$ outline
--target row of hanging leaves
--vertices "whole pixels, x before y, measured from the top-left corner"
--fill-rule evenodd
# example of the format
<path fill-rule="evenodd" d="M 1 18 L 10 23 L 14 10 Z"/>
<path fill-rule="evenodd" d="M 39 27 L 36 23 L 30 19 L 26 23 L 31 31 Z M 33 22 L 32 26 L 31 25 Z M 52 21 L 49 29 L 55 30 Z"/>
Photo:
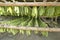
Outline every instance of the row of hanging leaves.
<path fill-rule="evenodd" d="M 18 6 L 12 7 L 14 6 L 6 6 L 8 7 L 3 6 L 5 7 L 0 7 L 0 17 L 1 15 L 8 16 L 8 15 L 15 16 L 25 16 L 32 17 L 36 17 L 36 18 L 40 16 L 45 16 L 49 17 L 60 16 L 60 6 L 55 6 L 57 7 L 53 6 L 49 6 L 45 7 L 44 6 L 36 7 L 37 6 L 33 7 L 23 6 Z"/>
<path fill-rule="evenodd" d="M 40 27 L 45 28 L 49 26 L 39 18 L 26 17 L 17 17 L 13 19 L 7 20 L 0 22 L 1 25 L 9 25 L 21 27 L 21 26 L 25 27 L 23 26 L 28 27 Z M 14 35 L 18 33 L 18 32 L 22 34 L 27 33 L 25 34 L 30 35 L 31 34 L 31 30 L 26 30 L 26 32 L 23 30 L 10 29 L 6 28 L 8 29 L 2 28 L 1 27 L 0 32 L 6 32 L 7 30 L 8 33 L 12 33 Z M 48 36 L 48 32 L 40 32 L 42 34 L 42 35 L 47 37 Z M 34 31 L 34 33 L 38 34 L 39 32 L 39 31 Z"/>

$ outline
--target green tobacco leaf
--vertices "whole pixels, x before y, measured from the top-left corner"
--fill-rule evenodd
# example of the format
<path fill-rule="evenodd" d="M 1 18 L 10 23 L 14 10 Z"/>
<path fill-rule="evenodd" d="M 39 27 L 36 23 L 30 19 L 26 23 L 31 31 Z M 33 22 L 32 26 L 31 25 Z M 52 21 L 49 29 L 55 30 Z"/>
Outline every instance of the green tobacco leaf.
<path fill-rule="evenodd" d="M 0 32 L 2 33 L 6 31 L 5 30 L 4 28 L 0 28 Z"/>
<path fill-rule="evenodd" d="M 6 6 L 2 7 L 4 8 L 4 14 L 2 15 L 6 16 L 4 15 L 8 16 L 6 15 L 12 15 L 7 11 L 8 9 L 8 7 Z"/>
<path fill-rule="evenodd" d="M 53 17 L 55 12 L 55 7 L 53 6 L 47 6 L 46 9 L 46 16 L 49 17 Z"/>
<path fill-rule="evenodd" d="M 28 7 L 28 11 L 27 16 L 30 17 L 31 17 L 32 10 L 31 7 Z"/>
<path fill-rule="evenodd" d="M 35 27 L 39 27 L 37 18 L 33 19 L 35 20 L 34 25 Z"/>
<path fill-rule="evenodd" d="M 38 21 L 40 27 L 45 28 L 49 27 L 48 26 L 47 24 L 40 19 Z M 42 35 L 47 37 L 48 36 L 48 32 L 44 32 L 46 31 L 40 33 L 42 34 Z"/>
<path fill-rule="evenodd" d="M 31 19 L 29 18 L 26 19 L 25 17 L 25 20 L 19 25 L 22 26 L 26 26 L 28 21 Z"/>
<path fill-rule="evenodd" d="M 27 15 L 29 11 L 28 7 L 26 6 L 24 6 L 24 15 Z"/>
<path fill-rule="evenodd" d="M 35 5 L 32 9 L 32 13 L 31 16 L 37 18 L 38 13 L 37 8 Z"/>
<path fill-rule="evenodd" d="M 26 31 L 27 36 L 31 35 L 31 31 L 29 30 Z"/>
<path fill-rule="evenodd" d="M 55 9 L 55 16 L 60 16 L 60 6 L 56 6 Z"/>
<path fill-rule="evenodd" d="M 16 25 L 17 27 L 18 23 L 21 23 L 23 19 L 23 17 L 19 18 L 18 18 L 10 21 L 11 26 L 12 25 Z"/>
<path fill-rule="evenodd" d="M 21 6 L 20 8 L 21 14 L 22 17 L 24 14 L 23 10 L 24 12 L 24 6 Z"/>
<path fill-rule="evenodd" d="M 17 15 L 15 16 L 17 16 L 21 15 L 19 13 L 19 8 L 20 7 L 16 6 L 15 5 L 14 10 Z"/>
<path fill-rule="evenodd" d="M 19 30 L 20 35 L 21 34 L 24 34 L 24 30 Z"/>
<path fill-rule="evenodd" d="M 39 15 L 40 16 L 44 15 L 45 11 L 45 10 L 44 6 L 40 6 L 38 9 Z"/>
<path fill-rule="evenodd" d="M 9 29 L 9 32 L 13 34 L 14 35 L 15 35 L 19 32 L 18 31 L 17 29 Z"/>
<path fill-rule="evenodd" d="M 41 32 L 43 36 L 49 37 L 48 36 L 48 32 L 44 32 L 46 31 L 42 32 Z"/>
<path fill-rule="evenodd" d="M 12 7 L 9 6 L 7 9 L 7 12 L 11 14 L 12 16 L 13 14 L 13 12 Z"/>
<path fill-rule="evenodd" d="M 4 15 L 4 11 L 5 12 L 3 7 L 0 7 L 0 15 Z"/>
<path fill-rule="evenodd" d="M 27 26 L 33 27 L 31 26 L 33 26 L 32 20 L 33 22 L 33 18 L 28 22 Z"/>

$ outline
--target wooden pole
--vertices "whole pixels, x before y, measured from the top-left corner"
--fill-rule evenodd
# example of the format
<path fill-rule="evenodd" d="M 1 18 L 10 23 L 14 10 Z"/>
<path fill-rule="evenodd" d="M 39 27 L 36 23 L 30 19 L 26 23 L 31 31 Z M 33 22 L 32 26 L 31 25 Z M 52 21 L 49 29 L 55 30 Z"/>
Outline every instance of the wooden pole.
<path fill-rule="evenodd" d="M 8 2 L 4 3 L 0 2 L 0 6 L 60 6 L 60 2 Z"/>
<path fill-rule="evenodd" d="M 26 27 L 20 26 L 22 27 L 17 26 L 13 26 L 3 25 L 4 26 L 0 25 L 0 28 L 7 28 L 16 29 L 23 30 L 27 30 L 38 31 L 42 31 L 53 32 L 60 32 L 60 28 L 46 28 L 34 27 Z"/>

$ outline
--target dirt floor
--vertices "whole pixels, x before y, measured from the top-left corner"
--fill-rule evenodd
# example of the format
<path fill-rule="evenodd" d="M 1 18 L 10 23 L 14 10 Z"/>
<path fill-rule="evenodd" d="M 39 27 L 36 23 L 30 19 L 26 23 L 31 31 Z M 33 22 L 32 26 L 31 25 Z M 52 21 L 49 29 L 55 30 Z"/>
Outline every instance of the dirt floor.
<path fill-rule="evenodd" d="M 44 37 L 39 35 L 34 34 L 34 33 L 31 35 L 30 36 L 18 34 L 14 36 L 14 35 L 6 33 L 2 33 L 4 34 L 0 34 L 0 40 L 60 40 L 60 33 L 49 33 L 49 36 L 48 37 Z"/>

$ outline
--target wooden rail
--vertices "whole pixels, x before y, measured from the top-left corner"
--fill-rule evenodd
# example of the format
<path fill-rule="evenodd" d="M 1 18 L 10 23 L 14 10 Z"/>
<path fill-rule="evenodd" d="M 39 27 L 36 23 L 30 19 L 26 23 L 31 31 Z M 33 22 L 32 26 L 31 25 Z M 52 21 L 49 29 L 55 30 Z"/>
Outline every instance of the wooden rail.
<path fill-rule="evenodd" d="M 38 31 L 42 31 L 53 32 L 60 32 L 60 28 L 46 28 L 34 27 L 24 27 L 20 26 L 22 27 L 16 26 L 5 26 L 7 25 L 1 26 L 0 24 L 0 28 L 7 28 L 16 29 L 23 30 L 27 30 Z"/>
<path fill-rule="evenodd" d="M 0 2 L 0 6 L 60 6 L 60 2 L 8 2 L 4 3 Z"/>

